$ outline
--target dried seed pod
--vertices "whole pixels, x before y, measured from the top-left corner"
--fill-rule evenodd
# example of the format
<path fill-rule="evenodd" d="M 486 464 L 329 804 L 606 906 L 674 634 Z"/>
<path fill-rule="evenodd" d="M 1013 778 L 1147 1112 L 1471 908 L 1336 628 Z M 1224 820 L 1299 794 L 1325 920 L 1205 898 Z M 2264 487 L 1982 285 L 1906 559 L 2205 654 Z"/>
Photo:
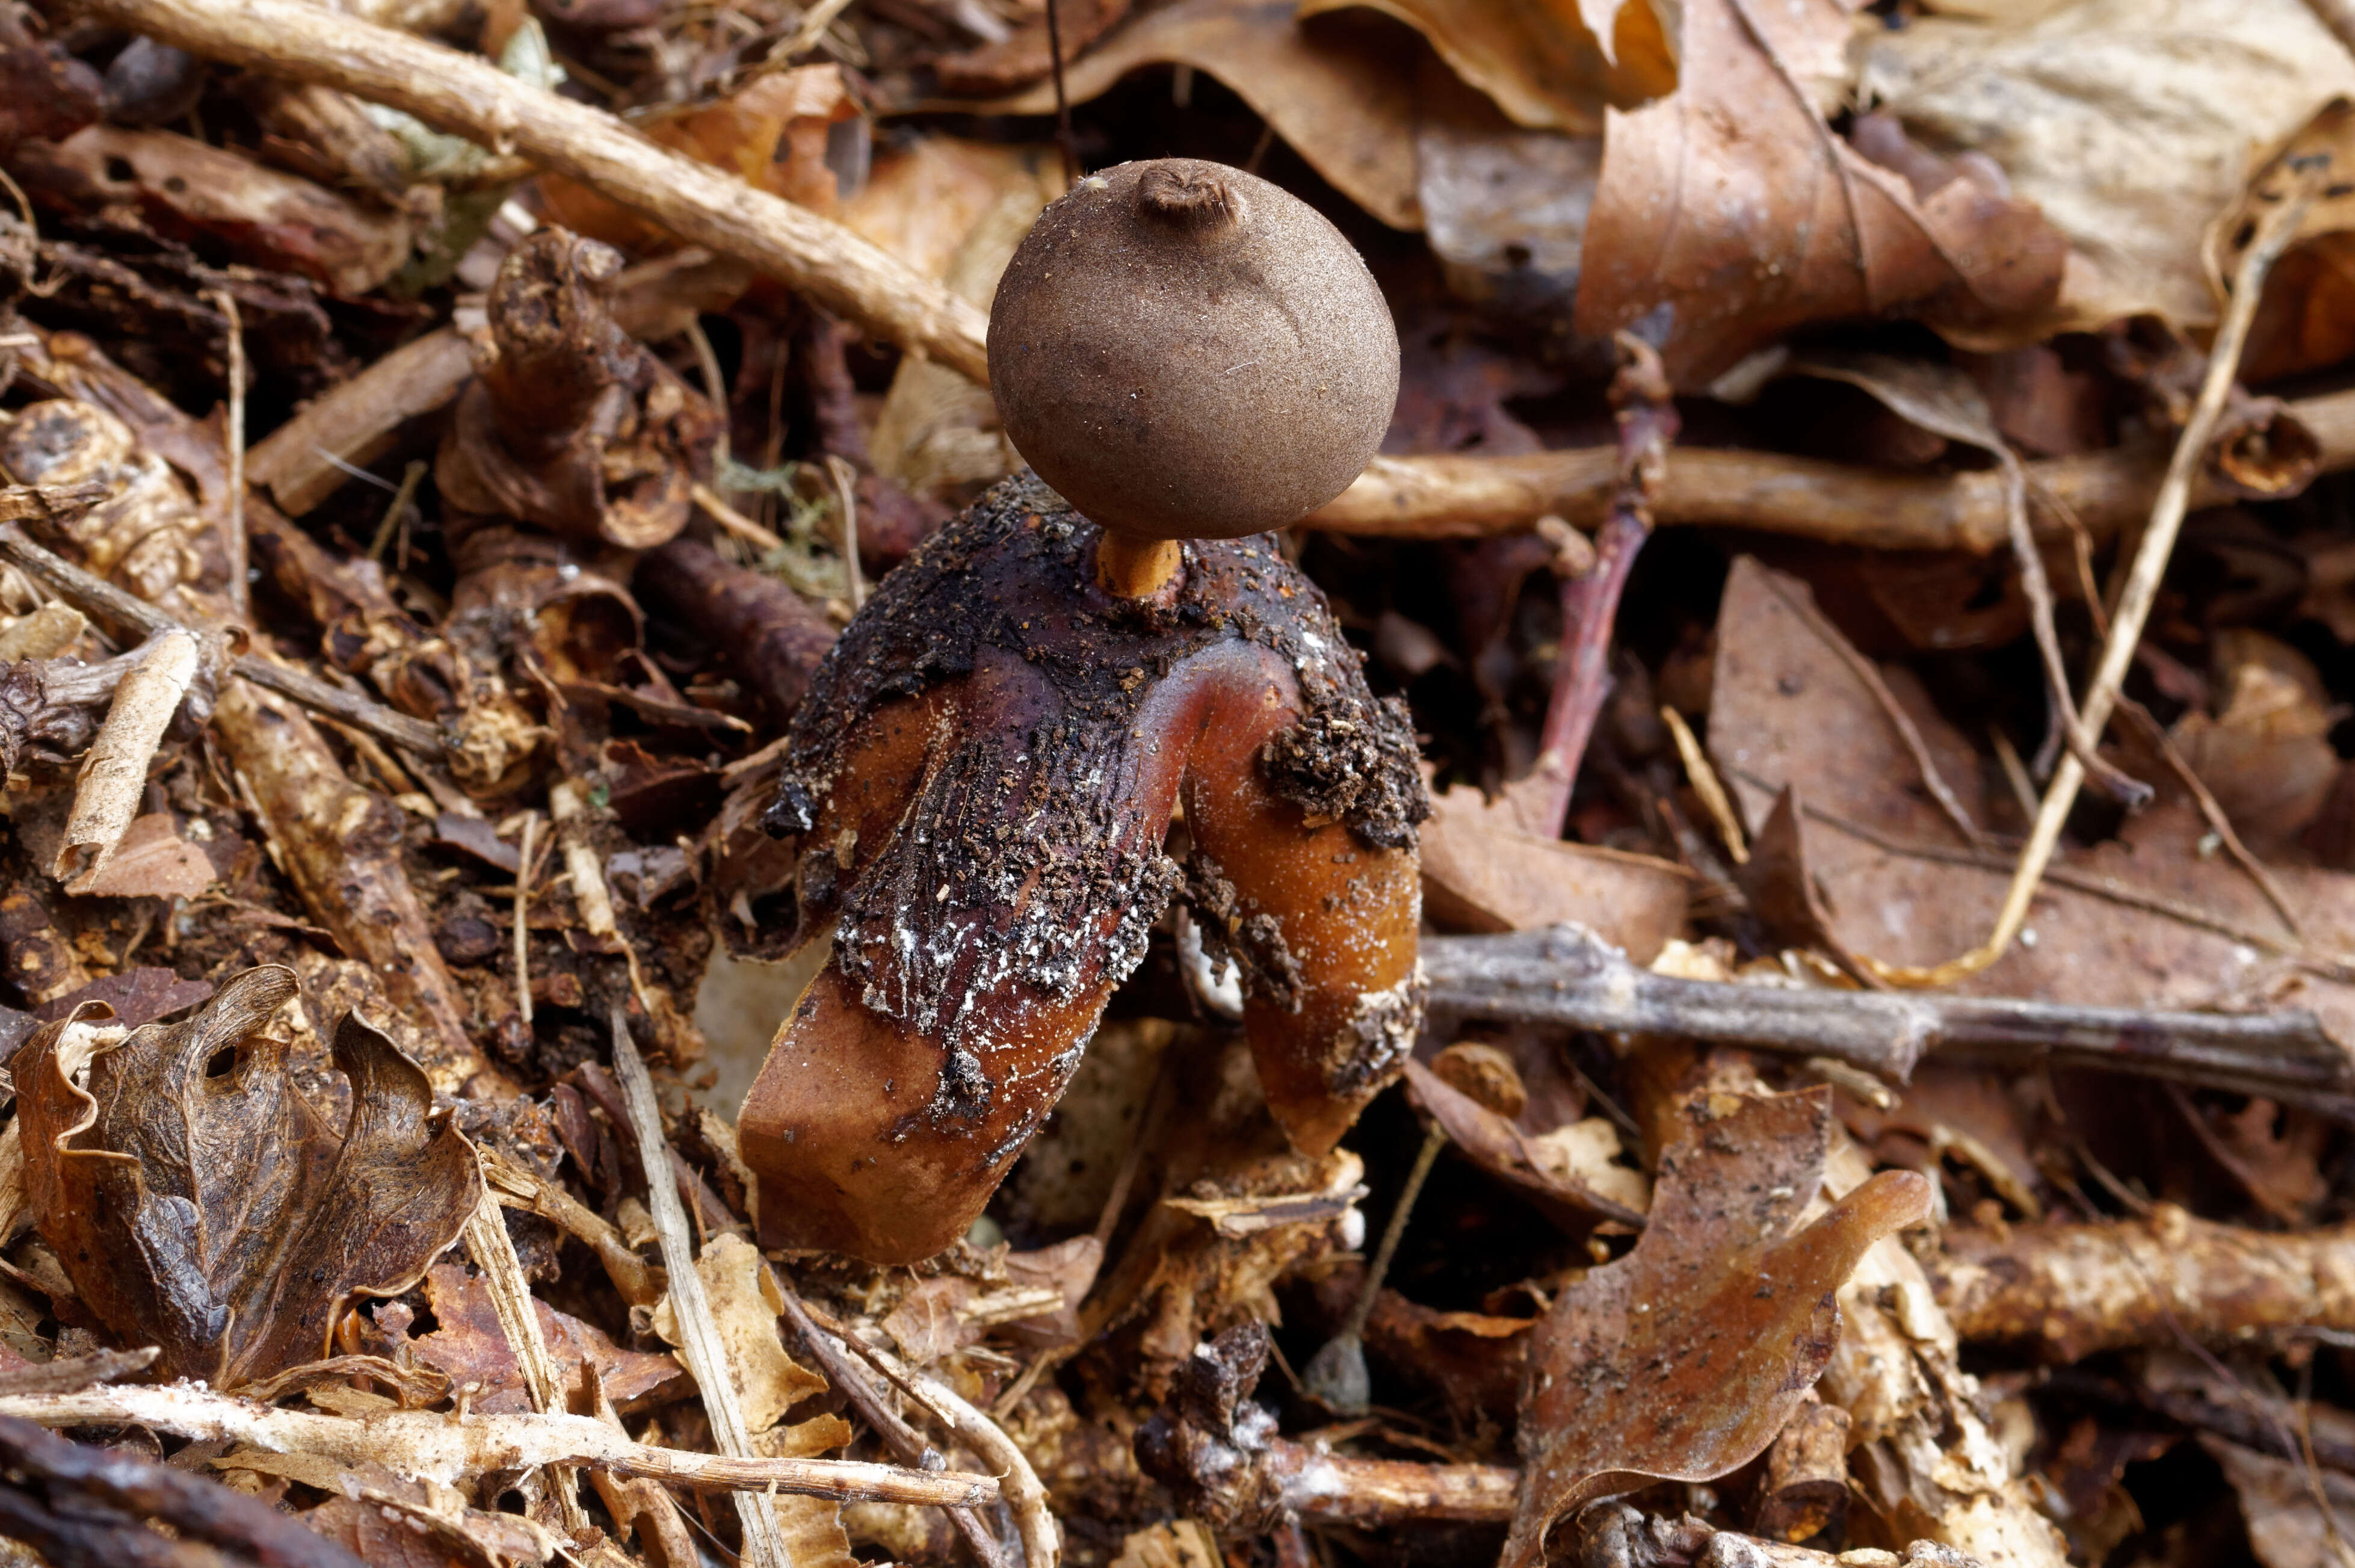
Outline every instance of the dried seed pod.
<path fill-rule="evenodd" d="M 1027 475 L 1006 483 L 925 544 L 886 581 L 822 667 L 793 724 L 774 829 L 800 837 L 798 943 L 831 938 L 831 955 L 782 1028 L 739 1124 L 744 1155 L 761 1181 L 762 1241 L 899 1263 L 929 1255 L 962 1234 L 1060 1094 L 1113 988 L 1142 958 L 1147 931 L 1181 883 L 1191 882 L 1204 927 L 1243 964 L 1246 1029 L 1271 1109 L 1300 1148 L 1327 1150 L 1402 1062 L 1420 1019 L 1414 825 L 1428 810 L 1402 707 L 1374 700 L 1320 596 L 1263 539 L 1188 545 L 1183 577 L 1155 600 L 1119 599 L 1090 581 L 1099 530 Z M 1163 848 L 1181 803 L 1196 859 L 1183 871 Z"/>
<path fill-rule="evenodd" d="M 1125 164 L 1088 177 L 1045 210 L 1007 266 L 994 302 L 988 340 L 991 380 L 1007 437 L 1040 476 L 1084 514 L 1152 562 L 1144 574 L 1157 584 L 1174 559 L 1165 542 L 1189 538 L 1236 538 L 1289 525 L 1347 488 L 1379 446 L 1397 399 L 1400 349 L 1389 308 L 1363 261 L 1330 221 L 1277 186 L 1230 166 L 1186 158 Z"/>

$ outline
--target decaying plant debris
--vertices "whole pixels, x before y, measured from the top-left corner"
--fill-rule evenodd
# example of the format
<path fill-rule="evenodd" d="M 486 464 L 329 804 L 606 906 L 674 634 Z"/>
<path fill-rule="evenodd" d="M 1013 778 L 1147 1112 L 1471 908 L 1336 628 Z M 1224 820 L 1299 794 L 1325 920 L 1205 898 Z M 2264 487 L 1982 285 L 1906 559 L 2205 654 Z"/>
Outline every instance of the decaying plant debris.
<path fill-rule="evenodd" d="M 0 31 L 0 1554 L 58 1565 L 1151 1568 L 2322 1566 L 2355 1549 L 2355 18 L 2336 0 L 15 0 Z"/>

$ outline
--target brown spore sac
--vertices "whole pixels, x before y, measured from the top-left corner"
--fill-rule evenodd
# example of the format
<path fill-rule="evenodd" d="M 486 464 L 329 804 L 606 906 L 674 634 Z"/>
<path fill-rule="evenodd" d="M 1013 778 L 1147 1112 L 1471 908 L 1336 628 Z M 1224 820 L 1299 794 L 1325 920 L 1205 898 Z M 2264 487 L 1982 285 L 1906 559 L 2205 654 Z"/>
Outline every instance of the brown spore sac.
<path fill-rule="evenodd" d="M 1264 538 L 1188 543 L 1180 578 L 1153 601 L 1114 599 L 1094 581 L 1098 528 L 1028 475 L 1006 482 L 927 542 L 879 591 L 820 668 L 790 731 L 783 784 L 768 826 L 799 840 L 797 945 L 831 937 L 830 957 L 781 1029 L 740 1124 L 745 1156 L 761 1179 L 764 1244 L 835 1249 L 885 1263 L 926 1257 L 963 1233 L 1062 1092 L 1113 989 L 1142 959 L 1147 932 L 1187 880 L 1163 846 L 1181 805 L 1195 851 L 1223 891 L 1204 915 L 1232 945 L 1284 955 L 1281 984 L 1247 984 L 1245 1026 L 1272 1111 L 1298 1147 L 1321 1153 L 1397 1071 L 1420 1021 L 1414 826 L 1427 811 L 1403 706 L 1374 699 L 1321 596 Z"/>
<path fill-rule="evenodd" d="M 1195 159 L 1162 159 L 1127 164 L 1087 176 L 1043 212 L 1005 270 L 993 304 L 988 345 L 993 390 L 1007 436 L 1039 476 L 1100 525 L 1139 540 L 1241 537 L 1291 524 L 1350 485 L 1380 445 L 1398 397 L 1400 348 L 1389 306 L 1362 260 L 1330 221 L 1283 188 L 1238 168 Z"/>

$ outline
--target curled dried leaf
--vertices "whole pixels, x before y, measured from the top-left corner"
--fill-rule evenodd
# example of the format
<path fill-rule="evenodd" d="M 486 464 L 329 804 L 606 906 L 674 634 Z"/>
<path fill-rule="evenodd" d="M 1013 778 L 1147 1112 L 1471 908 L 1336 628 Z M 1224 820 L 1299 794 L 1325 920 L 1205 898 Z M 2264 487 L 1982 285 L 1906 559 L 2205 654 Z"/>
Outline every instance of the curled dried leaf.
<path fill-rule="evenodd" d="M 106 1325 L 130 1342 L 160 1346 L 164 1372 L 232 1387 L 325 1355 L 334 1322 L 352 1296 L 405 1291 L 456 1237 L 484 1190 L 474 1147 L 453 1125 L 432 1126 L 432 1090 L 422 1070 L 366 1020 L 347 1014 L 336 1032 L 332 1055 L 350 1083 L 350 1118 L 339 1136 L 288 1079 L 288 1045 L 262 1029 L 297 988 L 292 971 L 272 965 L 238 975 L 187 1021 L 142 1028 L 92 1059 L 87 1089 L 76 1085 L 67 1047 L 92 1008 L 37 1031 L 12 1061 L 24 1123 L 27 1179 L 37 1225 L 83 1298 Z"/>
<path fill-rule="evenodd" d="M 1592 1502 L 1657 1479 L 1703 1481 L 1724 1475 L 1765 1450 L 1829 1361 L 1841 1327 L 1834 1295 L 1871 1243 L 1927 1216 L 1931 1189 L 1915 1172 L 1884 1172 L 1863 1184 L 1805 1230 L 1789 1229 L 1820 1186 L 1831 1127 L 1830 1092 L 1743 1099 L 1723 1115 L 1705 1098 L 1687 1106 L 1691 1132 L 1663 1156 L 1648 1225 L 1633 1252 L 1562 1293 L 1537 1330 L 1521 1403 L 1519 1442 L 1529 1464 L 1504 1561 L 1508 1568 L 1537 1568 L 1549 1533 Z"/>
<path fill-rule="evenodd" d="M 1848 10 L 1830 0 L 1773 8 L 1739 0 L 1697 0 L 1684 8 L 1682 76 L 1675 94 L 1611 121 L 1588 229 L 1574 320 L 1581 332 L 1598 338 L 1660 314 L 1666 324 L 1659 352 L 1679 386 L 1701 385 L 1785 333 L 1813 322 L 1907 312 L 1947 327 L 2022 315 L 2048 305 L 2059 289 L 2068 246 L 2030 203 L 2013 198 L 1991 168 L 1937 159 L 1909 144 L 1893 123 L 1877 122 L 1855 146 L 1831 131 L 1808 88 L 1806 65 L 1849 31 Z"/>

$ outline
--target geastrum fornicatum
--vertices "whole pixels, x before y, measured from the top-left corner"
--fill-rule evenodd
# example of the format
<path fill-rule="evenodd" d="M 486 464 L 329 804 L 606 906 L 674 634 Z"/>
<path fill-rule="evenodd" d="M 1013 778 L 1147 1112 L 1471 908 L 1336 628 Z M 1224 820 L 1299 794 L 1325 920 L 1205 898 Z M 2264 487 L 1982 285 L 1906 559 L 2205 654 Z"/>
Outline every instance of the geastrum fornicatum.
<path fill-rule="evenodd" d="M 1359 257 L 1325 219 L 1273 185 L 1221 165 L 1175 159 L 1125 165 L 1089 177 L 1046 211 L 1010 263 L 995 301 L 988 355 L 1006 431 L 1037 472 L 1003 482 L 884 581 L 826 660 L 793 724 L 771 830 L 798 837 L 798 944 L 828 938 L 831 955 L 782 1026 L 741 1117 L 741 1150 L 759 1180 L 762 1241 L 897 1263 L 926 1257 L 963 1234 L 1062 1093 L 1114 988 L 1142 959 L 1149 931 L 1175 895 L 1188 898 L 1208 942 L 1237 961 L 1245 981 L 1244 1024 L 1270 1108 L 1299 1148 L 1326 1151 L 1401 1066 L 1421 1021 L 1415 826 L 1428 810 L 1403 705 L 1373 699 L 1321 595 L 1266 537 L 1345 488 L 1378 446 L 1397 393 L 1398 344 L 1385 303 Z M 1182 810 L 1188 863 L 1170 859 L 1172 823 Z"/>

